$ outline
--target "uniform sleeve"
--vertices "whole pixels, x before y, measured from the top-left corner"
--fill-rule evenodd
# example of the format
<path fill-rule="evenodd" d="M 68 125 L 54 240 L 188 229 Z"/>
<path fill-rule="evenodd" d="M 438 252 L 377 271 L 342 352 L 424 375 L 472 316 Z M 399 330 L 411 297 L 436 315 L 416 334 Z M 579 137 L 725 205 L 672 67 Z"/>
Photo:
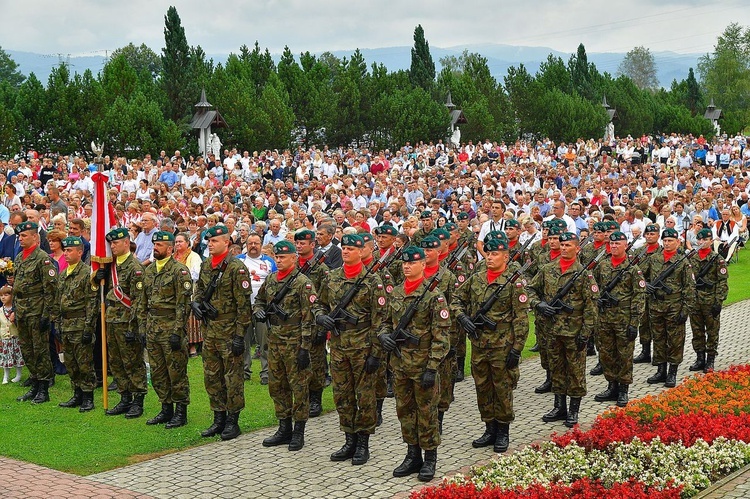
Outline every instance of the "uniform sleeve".
<path fill-rule="evenodd" d="M 513 287 L 511 295 L 512 303 L 511 302 L 512 318 L 513 342 L 512 348 L 518 351 L 522 351 L 525 345 L 529 332 L 529 322 L 528 318 L 529 314 L 529 299 L 524 285 L 519 278 Z"/>
<path fill-rule="evenodd" d="M 304 276 L 300 276 L 297 280 L 297 284 L 299 288 L 298 297 L 299 295 L 302 329 L 302 337 L 301 348 L 309 350 L 311 347 L 314 323 L 314 317 L 313 308 L 318 300 L 316 292 L 313 284 L 309 279 Z"/>
<path fill-rule="evenodd" d="M 100 284 L 94 281 L 90 281 L 88 276 L 86 276 L 85 309 L 86 313 L 85 330 L 95 334 L 97 320 L 100 320 L 100 303 L 99 299 L 100 289 Z"/>
<path fill-rule="evenodd" d="M 449 302 L 451 314 L 457 319 L 461 314 L 468 314 L 469 309 L 471 286 L 472 277 L 471 277 L 458 286 L 452 294 L 450 302 Z"/>
<path fill-rule="evenodd" d="M 324 315 L 330 313 L 330 300 L 329 296 L 330 290 L 330 274 L 326 273 L 325 277 L 321 280 L 321 288 L 318 292 L 318 305 L 315 311 L 316 317 L 319 315 Z"/>
<path fill-rule="evenodd" d="M 190 311 L 190 304 L 193 288 L 192 278 L 189 269 L 181 266 L 177 272 L 177 279 L 175 279 L 175 285 L 178 289 L 175 289 L 176 302 L 175 313 L 176 311 L 175 329 L 174 334 L 181 336 L 186 335 L 187 329 L 186 327 Z"/>
<path fill-rule="evenodd" d="M 680 286 L 682 290 L 681 296 L 683 303 L 683 310 L 689 311 L 693 309 L 696 296 L 696 289 L 692 266 L 687 258 L 682 264 L 681 277 L 681 282 Z"/>
<path fill-rule="evenodd" d="M 597 300 L 599 296 L 599 288 L 593 274 L 590 272 L 580 279 L 583 284 L 583 297 L 584 301 L 583 314 L 583 329 L 582 333 L 585 338 L 590 338 L 593 333 L 598 322 L 598 311 Z"/>
<path fill-rule="evenodd" d="M 141 331 L 141 324 L 145 324 L 146 320 L 146 316 L 137 314 L 142 305 L 144 298 L 143 271 L 143 267 L 136 261 L 136 265 L 131 274 L 130 286 L 131 300 L 130 317 L 129 322 L 131 331 Z"/>
<path fill-rule="evenodd" d="M 631 268 L 631 270 L 633 293 L 631 301 L 630 316 L 630 322 L 628 326 L 638 327 L 640 323 L 645 310 L 646 291 L 645 290 L 646 283 L 642 272 L 639 267 L 636 265 Z"/>
<path fill-rule="evenodd" d="M 430 305 L 430 309 L 432 313 L 431 326 L 432 343 L 431 341 L 429 356 L 426 368 L 429 369 L 437 370 L 441 362 L 448 353 L 450 346 L 450 332 L 451 320 L 447 302 L 441 292 L 437 293 L 431 301 Z"/>
<path fill-rule="evenodd" d="M 385 319 L 386 313 L 387 300 L 385 291 L 379 276 L 373 276 L 372 280 L 371 315 L 370 342 L 371 340 L 371 355 L 375 357 L 381 358 L 383 354 L 381 344 L 377 337 L 378 332 Z"/>
<path fill-rule="evenodd" d="M 715 277 L 715 304 L 721 304 L 726 300 L 728 293 L 728 275 L 727 266 L 725 260 L 720 257 L 717 261 L 717 265 Z"/>
<path fill-rule="evenodd" d="M 234 282 L 233 288 L 234 296 L 237 307 L 237 330 L 235 334 L 243 337 L 245 329 L 251 324 L 252 312 L 251 300 L 252 288 L 248 276 L 246 272 L 239 272 L 246 267 L 236 259 L 237 266 L 232 271 L 232 275 Z"/>
<path fill-rule="evenodd" d="M 58 285 L 58 273 L 51 261 L 49 257 L 43 261 L 41 267 L 41 276 L 44 292 L 43 304 L 44 308 L 42 312 L 43 317 L 55 318 L 59 316 L 59 302 L 56 301 L 56 293 Z"/>
<path fill-rule="evenodd" d="M 544 271 L 540 268 L 531 280 L 529 284 L 525 287 L 525 291 L 527 292 L 529 300 L 528 299 L 529 308 L 534 309 L 540 302 L 544 300 L 543 289 L 544 291 Z"/>

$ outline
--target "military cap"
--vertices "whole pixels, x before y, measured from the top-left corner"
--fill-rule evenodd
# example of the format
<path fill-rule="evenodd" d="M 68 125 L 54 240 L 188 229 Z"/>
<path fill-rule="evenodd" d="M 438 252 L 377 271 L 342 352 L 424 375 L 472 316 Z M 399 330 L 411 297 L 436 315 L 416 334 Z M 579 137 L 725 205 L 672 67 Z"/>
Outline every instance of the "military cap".
<path fill-rule="evenodd" d="M 369 242 L 374 241 L 374 237 L 369 233 L 365 232 L 361 233 L 358 233 L 358 235 L 362 238 L 365 243 Z"/>
<path fill-rule="evenodd" d="M 507 236 L 504 231 L 497 230 L 495 231 L 490 231 L 485 237 L 483 241 L 485 243 L 491 239 L 499 239 L 507 241 Z"/>
<path fill-rule="evenodd" d="M 551 220 L 550 221 L 550 227 L 556 227 L 563 230 L 567 228 L 567 224 L 563 219 L 555 218 Z"/>
<path fill-rule="evenodd" d="M 564 231 L 557 227 L 550 227 L 548 233 L 548 237 L 556 237 L 560 236 L 563 232 Z"/>
<path fill-rule="evenodd" d="M 124 228 L 115 228 L 105 235 L 105 239 L 109 242 L 117 241 L 118 240 L 125 239 L 130 237 L 128 230 Z"/>
<path fill-rule="evenodd" d="M 559 238 L 561 242 L 570 241 L 578 241 L 578 237 L 575 233 L 569 232 L 562 232 L 559 236 Z"/>
<path fill-rule="evenodd" d="M 624 233 L 619 231 L 616 231 L 611 234 L 610 233 L 609 240 L 612 241 L 627 241 L 627 237 Z"/>
<path fill-rule="evenodd" d="M 308 229 L 302 229 L 295 232 L 294 237 L 294 241 L 314 241 L 316 236 L 314 232 Z"/>
<path fill-rule="evenodd" d="M 204 239 L 209 239 L 218 236 L 225 235 L 229 234 L 228 227 L 221 225 L 215 225 L 207 230 Z"/>
<path fill-rule="evenodd" d="M 593 225 L 593 230 L 597 232 L 605 232 L 606 230 L 606 225 L 602 222 L 595 222 Z"/>
<path fill-rule="evenodd" d="M 514 227 L 520 229 L 521 227 L 520 223 L 515 219 L 507 219 L 505 223 L 505 227 L 507 228 Z"/>
<path fill-rule="evenodd" d="M 429 235 L 437 238 L 442 241 L 450 239 L 450 233 L 446 230 L 443 228 L 439 228 L 432 231 L 431 231 Z"/>
<path fill-rule="evenodd" d="M 644 231 L 644 234 L 650 232 L 655 233 L 659 233 L 660 229 L 659 225 L 655 224 L 651 224 L 647 225 Z"/>
<path fill-rule="evenodd" d="M 405 262 L 420 261 L 425 260 L 425 254 L 422 248 L 414 246 L 409 246 L 404 248 L 401 256 L 401 260 Z"/>
<path fill-rule="evenodd" d="M 542 229 L 549 229 L 551 226 L 550 220 L 546 220 L 548 221 L 543 221 L 541 227 L 542 225 Z"/>
<path fill-rule="evenodd" d="M 675 229 L 671 228 L 666 228 L 668 229 L 664 229 L 661 235 L 662 240 L 663 239 L 668 238 L 678 238 L 679 236 L 678 232 Z"/>
<path fill-rule="evenodd" d="M 421 248 L 428 249 L 436 249 L 440 248 L 441 244 L 440 240 L 436 237 L 432 235 L 429 235 L 422 240 L 419 245 Z"/>
<path fill-rule="evenodd" d="M 461 221 L 462 220 L 468 220 L 469 218 L 469 217 L 468 213 L 461 211 L 457 216 L 457 220 Z"/>
<path fill-rule="evenodd" d="M 358 248 L 364 248 L 364 241 L 360 235 L 356 234 L 347 234 L 343 236 L 342 235 L 341 244 L 342 247 L 347 246 Z"/>
<path fill-rule="evenodd" d="M 152 242 L 156 242 L 160 241 L 167 242 L 174 242 L 175 239 L 174 234 L 166 231 L 158 231 L 153 234 L 152 238 Z"/>
<path fill-rule="evenodd" d="M 447 222 L 442 228 L 450 232 L 458 229 L 458 226 L 453 222 Z"/>
<path fill-rule="evenodd" d="M 420 215 L 420 219 L 424 219 L 431 218 L 432 212 L 428 210 L 423 210 Z"/>
<path fill-rule="evenodd" d="M 16 234 L 20 234 L 21 232 L 28 231 L 32 231 L 30 230 L 37 231 L 38 229 L 38 225 L 34 222 L 29 221 L 25 221 L 20 223 L 16 225 L 15 229 L 14 229 Z"/>
<path fill-rule="evenodd" d="M 507 241 L 495 238 L 497 239 L 491 239 L 485 243 L 484 250 L 488 252 L 491 251 L 508 251 L 508 245 Z"/>
<path fill-rule="evenodd" d="M 615 221 L 611 220 L 605 222 L 607 225 L 607 230 L 614 230 L 616 231 L 620 229 L 620 227 L 618 223 Z"/>
<path fill-rule="evenodd" d="M 395 227 L 390 224 L 383 224 L 383 225 L 375 228 L 373 232 L 377 235 L 385 235 L 396 236 L 398 235 L 398 231 Z"/>
<path fill-rule="evenodd" d="M 698 239 L 713 238 L 713 234 L 711 230 L 712 229 L 707 229 L 702 229 L 696 233 L 697 240 Z"/>
<path fill-rule="evenodd" d="M 83 247 L 83 242 L 81 238 L 76 236 L 68 236 L 62 240 L 62 246 L 63 248 L 72 247 Z"/>
<path fill-rule="evenodd" d="M 279 255 L 296 254 L 296 249 L 295 245 L 291 242 L 286 240 L 282 240 L 275 244 L 273 248 L 274 252 L 274 255 Z"/>

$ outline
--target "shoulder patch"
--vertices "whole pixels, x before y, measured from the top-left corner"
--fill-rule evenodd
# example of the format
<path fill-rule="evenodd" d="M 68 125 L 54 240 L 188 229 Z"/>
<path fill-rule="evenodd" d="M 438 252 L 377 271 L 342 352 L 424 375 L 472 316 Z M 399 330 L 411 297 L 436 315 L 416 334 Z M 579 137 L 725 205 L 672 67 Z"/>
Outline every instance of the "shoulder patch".
<path fill-rule="evenodd" d="M 44 259 L 44 264 L 47 265 L 51 264 L 51 261 L 47 259 L 45 261 Z"/>
<path fill-rule="evenodd" d="M 383 277 L 385 278 L 383 279 L 389 280 L 391 279 L 391 275 L 388 273 L 384 273 Z"/>
<path fill-rule="evenodd" d="M 188 273 L 189 272 L 185 270 L 181 270 L 181 275 L 187 275 Z"/>
<path fill-rule="evenodd" d="M 386 303 L 386 301 L 385 297 L 382 296 L 378 298 L 378 303 L 380 306 L 384 306 Z"/>
<path fill-rule="evenodd" d="M 140 270 L 136 270 L 135 272 L 135 276 L 139 277 L 140 276 L 144 273 Z"/>
<path fill-rule="evenodd" d="M 386 293 L 391 294 L 393 291 L 393 286 L 389 284 L 385 288 Z"/>
<path fill-rule="evenodd" d="M 459 275 L 457 279 L 459 283 L 463 283 L 465 280 L 465 276 L 463 275 Z"/>
<path fill-rule="evenodd" d="M 455 284 L 456 289 L 457 288 L 460 287 L 460 283 L 457 281 Z"/>
<path fill-rule="evenodd" d="M 437 296 L 437 301 L 440 303 L 444 302 L 445 300 L 443 296 L 439 296 L 438 298 Z"/>
<path fill-rule="evenodd" d="M 442 309 L 439 314 L 442 319 L 449 319 L 450 315 L 448 310 L 446 309 Z"/>
<path fill-rule="evenodd" d="M 190 290 L 192 287 L 192 282 L 190 281 L 185 281 L 184 283 L 184 287 L 186 290 Z"/>
<path fill-rule="evenodd" d="M 305 289 L 310 290 L 312 289 L 312 284 L 308 283 L 305 285 Z"/>
<path fill-rule="evenodd" d="M 245 289 L 246 289 L 250 288 L 250 282 L 246 280 L 243 280 L 241 284 L 242 288 Z"/>
<path fill-rule="evenodd" d="M 516 282 L 516 288 L 520 288 L 523 287 L 523 283 L 521 282 Z"/>
<path fill-rule="evenodd" d="M 317 298 L 316 296 L 317 295 L 311 294 L 309 298 L 310 303 L 314 303 L 315 302 Z"/>
<path fill-rule="evenodd" d="M 528 300 L 528 298 L 526 294 L 520 294 L 519 297 L 519 302 L 522 303 L 526 303 Z"/>
<path fill-rule="evenodd" d="M 725 275 L 727 274 L 727 268 L 725 267 L 721 267 L 719 270 L 720 274 Z"/>
<path fill-rule="evenodd" d="M 246 274 L 246 270 L 243 268 L 244 269 L 239 269 L 239 273 L 242 274 Z"/>

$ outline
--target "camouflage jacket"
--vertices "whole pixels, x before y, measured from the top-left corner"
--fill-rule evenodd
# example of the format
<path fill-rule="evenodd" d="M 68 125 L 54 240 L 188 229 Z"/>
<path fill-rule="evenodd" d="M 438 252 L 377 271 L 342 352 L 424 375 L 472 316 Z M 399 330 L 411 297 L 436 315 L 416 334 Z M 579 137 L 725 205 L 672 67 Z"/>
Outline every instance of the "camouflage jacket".
<path fill-rule="evenodd" d="M 591 243 L 587 244 L 584 248 L 579 251 L 578 256 L 578 260 L 583 266 L 589 262 L 598 255 L 598 253 L 607 245 L 605 243 L 598 247 L 595 247 L 596 243 L 592 241 Z"/>
<path fill-rule="evenodd" d="M 235 335 L 244 336 L 245 329 L 251 322 L 252 317 L 251 298 L 252 290 L 247 269 L 243 262 L 233 257 L 227 256 L 227 265 L 210 300 L 210 304 L 217 309 L 218 317 L 214 320 L 209 320 L 204 330 L 204 338 L 211 338 L 229 340 Z M 211 281 L 220 271 L 221 264 L 212 269 L 211 258 L 208 258 L 202 263 L 199 278 L 194 288 L 194 299 L 201 301 Z"/>
<path fill-rule="evenodd" d="M 165 332 L 182 336 L 186 335 L 186 326 L 190 311 L 190 305 L 193 289 L 193 285 L 189 269 L 181 263 L 177 262 L 174 258 L 170 258 L 158 273 L 155 262 L 146 268 L 143 275 L 143 281 L 144 287 L 147 291 L 140 302 L 140 314 L 147 319 L 141 322 L 140 333 L 153 332 Z"/>
<path fill-rule="evenodd" d="M 144 292 L 143 279 L 143 266 L 131 252 L 121 265 L 117 265 L 115 260 L 111 265 L 115 265 L 117 272 L 119 286 L 123 293 L 131 299 L 131 304 L 129 308 L 118 299 L 112 286 L 111 274 L 107 277 L 106 286 L 106 322 L 111 323 L 129 323 L 131 331 L 139 331 L 139 316 L 137 312 Z"/>
<path fill-rule="evenodd" d="M 627 259 L 617 267 L 613 267 L 611 257 L 601 261 L 593 271 L 596 281 L 601 284 L 601 292 L 625 267 L 622 277 L 610 293 L 620 303 L 616 305 L 599 310 L 599 320 L 603 323 L 617 324 L 623 327 L 630 326 L 638 327 L 645 309 L 645 300 L 646 296 L 645 289 L 646 283 L 641 270 L 635 265 L 629 265 Z"/>
<path fill-rule="evenodd" d="M 290 288 L 279 305 L 279 307 L 290 316 L 286 320 L 276 315 L 268 315 L 268 320 L 270 324 L 268 339 L 269 344 L 278 344 L 297 345 L 305 349 L 310 350 L 314 324 L 313 306 L 317 300 L 316 291 L 312 282 L 306 275 L 300 274 L 295 277 L 293 271 L 282 280 L 278 282 L 278 272 L 274 272 L 266 278 L 256 296 L 253 308 L 254 312 L 265 311 L 268 304 L 272 302 L 284 285 L 289 282 Z"/>
<path fill-rule="evenodd" d="M 703 269 L 705 265 L 709 265 L 708 271 L 701 280 L 701 283 L 696 282 L 696 303 L 703 304 L 722 304 L 726 299 L 728 292 L 728 275 L 726 263 L 724 259 L 712 250 L 702 261 L 697 251 L 689 258 L 696 280 Z"/>
<path fill-rule="evenodd" d="M 57 321 L 62 332 L 89 332 L 93 334 L 96 328 L 96 323 L 99 318 L 99 284 L 91 282 L 91 267 L 81 261 L 69 275 L 65 269 L 58 277 L 57 293 L 55 299 L 59 313 Z"/>
<path fill-rule="evenodd" d="M 49 255 L 37 246 L 25 260 L 20 252 L 13 261 L 15 269 L 13 291 L 13 304 L 17 320 L 29 316 L 42 316 L 55 320 L 58 314 L 55 300 L 58 272 Z"/>
<path fill-rule="evenodd" d="M 648 297 L 650 310 L 661 312 L 667 311 L 671 304 L 682 303 L 681 308 L 686 314 L 693 308 L 696 297 L 695 283 L 690 260 L 686 259 L 681 261 L 664 283 L 667 287 L 671 288 L 672 294 L 666 295 L 662 292 L 658 292 L 654 295 Z M 684 252 L 678 251 L 669 262 L 665 262 L 663 249 L 651 254 L 645 261 L 642 267 L 644 275 L 649 283 L 653 282 L 671 263 L 683 257 Z"/>
<path fill-rule="evenodd" d="M 307 276 L 313 284 L 313 289 L 316 293 L 323 286 L 323 281 L 330 271 L 329 267 L 325 263 L 318 263 Z M 313 305 L 313 315 L 314 317 L 322 313 L 326 312 L 320 308 L 322 304 L 317 299 Z M 296 268 L 300 268 L 299 259 Z"/>

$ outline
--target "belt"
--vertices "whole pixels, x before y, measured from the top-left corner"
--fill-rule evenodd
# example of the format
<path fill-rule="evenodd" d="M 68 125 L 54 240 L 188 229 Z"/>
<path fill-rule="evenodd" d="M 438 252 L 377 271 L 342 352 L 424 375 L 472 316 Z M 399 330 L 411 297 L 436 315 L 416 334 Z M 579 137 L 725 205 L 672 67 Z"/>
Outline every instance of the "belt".
<path fill-rule="evenodd" d="M 86 317 L 86 311 L 84 310 L 74 310 L 67 313 L 63 313 L 62 316 L 63 319 L 69 319 L 82 318 Z"/>
<path fill-rule="evenodd" d="M 303 323 L 298 318 L 284 320 L 280 318 L 272 315 L 269 319 L 270 324 L 274 326 L 290 325 L 295 326 L 299 326 Z"/>
<path fill-rule="evenodd" d="M 234 320 L 236 317 L 236 313 L 233 313 L 229 312 L 231 313 L 218 314 L 216 318 L 213 320 Z"/>
<path fill-rule="evenodd" d="M 347 331 L 358 330 L 368 328 L 371 326 L 371 321 L 361 322 L 355 325 L 348 323 L 344 323 L 340 326 L 338 328 L 340 332 Z"/>
<path fill-rule="evenodd" d="M 152 309 L 148 311 L 149 314 L 156 317 L 173 317 L 177 314 L 175 309 Z"/>

